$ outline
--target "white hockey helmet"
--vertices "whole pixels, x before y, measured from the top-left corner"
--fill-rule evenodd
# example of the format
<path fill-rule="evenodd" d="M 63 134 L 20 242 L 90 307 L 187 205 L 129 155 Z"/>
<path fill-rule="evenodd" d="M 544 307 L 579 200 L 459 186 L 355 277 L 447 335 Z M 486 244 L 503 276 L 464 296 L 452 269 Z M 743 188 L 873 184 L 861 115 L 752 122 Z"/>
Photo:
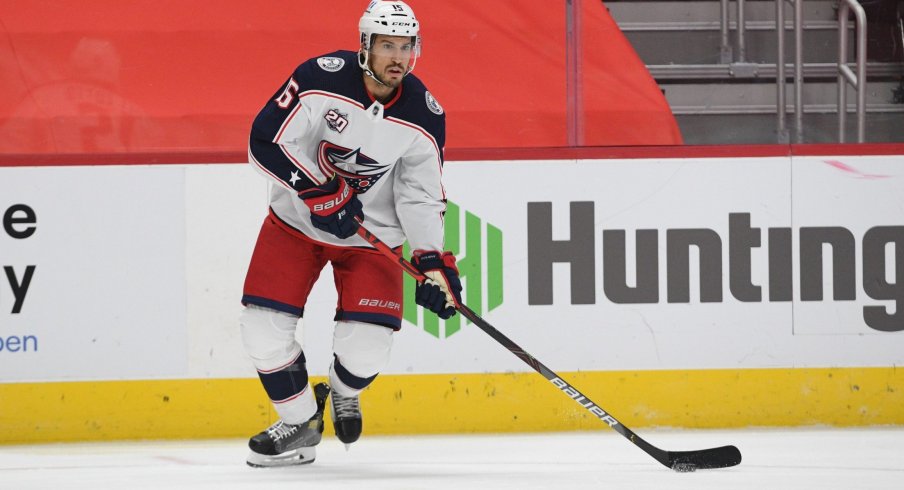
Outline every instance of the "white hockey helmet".
<path fill-rule="evenodd" d="M 368 59 L 373 40 L 376 35 L 399 36 L 408 36 L 412 38 L 413 45 L 412 58 L 406 74 L 413 70 L 416 60 L 420 55 L 421 47 L 421 38 L 419 32 L 420 23 L 416 18 L 411 7 L 401 0 L 371 0 L 364 12 L 359 22 L 360 48 L 358 60 L 362 69 L 370 76 L 381 83 L 370 70 Z"/>

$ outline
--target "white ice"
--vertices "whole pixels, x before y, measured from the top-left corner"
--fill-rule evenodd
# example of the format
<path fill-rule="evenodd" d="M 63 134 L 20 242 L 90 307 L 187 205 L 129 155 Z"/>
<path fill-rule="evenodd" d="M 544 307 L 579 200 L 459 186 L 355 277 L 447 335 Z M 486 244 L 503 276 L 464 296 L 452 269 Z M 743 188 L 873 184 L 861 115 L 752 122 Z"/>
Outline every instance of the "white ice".
<path fill-rule="evenodd" d="M 286 488 L 339 489 L 546 489 L 576 487 L 619 489 L 820 489 L 904 489 L 904 427 L 857 429 L 665 430 L 637 430 L 639 434 L 654 445 L 667 450 L 688 450 L 732 444 L 738 446 L 744 458 L 739 467 L 680 474 L 666 469 L 621 436 L 610 430 L 564 433 L 390 437 L 364 436 L 347 451 L 336 439 L 327 436 L 318 448 L 317 460 L 312 465 L 286 468 L 256 469 L 245 466 L 246 440 L 117 442 L 0 446 L 0 489 L 143 489 L 214 489 L 218 490 Z"/>

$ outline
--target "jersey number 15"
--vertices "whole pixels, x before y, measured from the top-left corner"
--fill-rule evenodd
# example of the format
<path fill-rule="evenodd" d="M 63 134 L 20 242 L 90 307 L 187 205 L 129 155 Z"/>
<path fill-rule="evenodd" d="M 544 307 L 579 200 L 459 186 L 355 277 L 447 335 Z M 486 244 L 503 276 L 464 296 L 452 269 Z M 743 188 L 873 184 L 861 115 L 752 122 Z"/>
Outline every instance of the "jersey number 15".
<path fill-rule="evenodd" d="M 292 101 L 297 93 L 299 89 L 299 84 L 291 77 L 289 81 L 288 81 L 284 90 L 275 100 L 275 101 L 280 108 L 285 109 L 289 107 Z"/>

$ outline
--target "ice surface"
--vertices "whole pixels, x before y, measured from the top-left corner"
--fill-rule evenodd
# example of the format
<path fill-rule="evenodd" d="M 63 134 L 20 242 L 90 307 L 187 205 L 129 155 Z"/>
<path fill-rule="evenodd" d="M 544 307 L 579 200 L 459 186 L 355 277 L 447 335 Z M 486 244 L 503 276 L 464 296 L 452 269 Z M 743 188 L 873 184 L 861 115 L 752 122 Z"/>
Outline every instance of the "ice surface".
<path fill-rule="evenodd" d="M 318 458 L 312 465 L 288 468 L 256 469 L 245 466 L 246 440 L 124 442 L 0 446 L 0 489 L 61 489 L 149 488 L 170 490 L 183 488 L 216 490 L 282 488 L 343 489 L 546 489 L 575 487 L 621 489 L 846 489 L 904 489 L 904 427 L 860 429 L 664 430 L 638 430 L 640 435 L 656 446 L 669 450 L 688 450 L 732 444 L 739 447 L 745 460 L 736 468 L 679 473 L 668 470 L 618 434 L 608 430 L 566 433 L 382 437 L 364 435 L 349 451 L 331 435 L 318 448 Z"/>

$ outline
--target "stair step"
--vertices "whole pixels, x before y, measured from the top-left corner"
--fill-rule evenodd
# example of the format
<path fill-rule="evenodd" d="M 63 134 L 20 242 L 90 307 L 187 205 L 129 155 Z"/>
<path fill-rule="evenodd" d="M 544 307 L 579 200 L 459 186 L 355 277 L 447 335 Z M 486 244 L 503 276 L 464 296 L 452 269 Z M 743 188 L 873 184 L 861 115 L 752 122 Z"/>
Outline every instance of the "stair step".
<path fill-rule="evenodd" d="M 776 114 L 764 114 L 724 115 L 713 114 L 699 115 L 681 115 L 675 116 L 686 145 L 733 144 L 768 144 L 793 142 L 798 143 L 837 143 L 838 122 L 837 113 L 809 113 L 804 116 L 799 138 L 794 123 L 793 114 L 789 114 L 786 123 L 788 134 L 783 137 L 776 132 L 777 125 Z M 898 113 L 868 114 L 865 126 L 866 142 L 884 143 L 897 142 L 904 142 L 904 133 L 901 129 L 903 117 Z M 856 141 L 856 118 L 849 114 L 846 123 L 847 142 Z"/>
<path fill-rule="evenodd" d="M 820 143 L 837 143 L 838 122 L 837 105 L 837 0 L 808 0 L 802 3 L 804 67 L 802 128 L 795 128 L 793 70 L 795 33 L 793 29 L 794 7 L 791 2 L 782 1 L 785 19 L 786 107 L 786 134 L 778 135 L 775 86 L 777 50 L 775 0 L 746 0 L 745 5 L 745 63 L 725 63 L 722 52 L 721 23 L 721 3 L 717 0 L 605 0 L 606 7 L 662 89 L 679 125 L 686 144 L 764 144 L 789 142 Z M 868 142 L 904 142 L 904 104 L 893 104 L 895 90 L 901 90 L 899 80 L 904 79 L 904 63 L 868 62 L 867 67 L 867 102 L 866 133 Z M 856 132 L 855 90 L 847 86 L 847 141 L 854 141 Z M 728 4 L 729 26 L 728 41 L 737 61 L 737 2 L 733 0 Z M 852 69 L 855 37 L 851 31 L 848 49 Z M 848 29 L 853 29 L 853 22 L 847 22 Z"/>
<path fill-rule="evenodd" d="M 720 1 L 610 1 L 606 4 L 613 18 L 643 61 L 650 65 L 677 63 L 682 64 L 713 63 L 724 61 L 722 51 Z M 837 57 L 837 2 L 833 0 L 808 0 L 802 4 L 803 48 L 808 62 L 833 62 Z M 777 47 L 775 28 L 775 0 L 752 1 L 748 0 L 745 4 L 745 55 L 743 61 L 775 63 Z M 784 2 L 786 45 L 786 56 L 793 54 L 794 31 L 793 27 L 794 9 L 790 2 Z M 730 1 L 729 6 L 729 44 L 735 52 L 734 60 L 739 61 L 737 42 L 736 1 Z M 853 50 L 854 38 L 851 34 L 849 47 Z M 853 30 L 853 22 L 848 22 L 849 29 Z"/>
<path fill-rule="evenodd" d="M 775 84 L 736 84 L 686 84 L 660 85 L 669 104 L 673 114 L 753 114 L 776 113 L 777 97 Z M 803 95 L 803 108 L 805 113 L 837 113 L 837 85 L 833 83 L 807 83 Z M 867 113 L 894 113 L 904 115 L 904 104 L 893 103 L 893 91 L 899 87 L 898 83 L 888 82 L 867 83 L 866 106 Z M 787 84 L 785 93 L 788 112 L 794 112 L 794 88 L 792 84 Z M 848 86 L 847 93 L 848 111 L 855 111 L 856 94 L 852 88 Z"/>
<path fill-rule="evenodd" d="M 660 84 L 678 80 L 717 80 L 776 79 L 776 63 L 761 63 L 750 66 L 731 64 L 680 64 L 646 65 L 650 73 Z M 868 80 L 880 78 L 889 79 L 904 77 L 904 63 L 868 62 L 866 70 Z M 821 78 L 834 78 L 838 75 L 837 64 L 833 63 L 804 63 L 802 71 L 804 79 Z M 786 77 L 793 77 L 793 64 L 786 63 Z"/>
<path fill-rule="evenodd" d="M 721 62 L 721 35 L 716 31 L 651 31 L 649 32 L 628 32 L 624 34 L 642 61 L 647 65 L 716 63 Z M 823 63 L 835 62 L 838 55 L 838 36 L 835 30 L 806 31 L 802 37 L 803 51 L 806 62 Z M 753 31 L 745 33 L 745 61 L 764 63 L 775 63 L 777 56 L 777 41 L 775 31 Z M 787 31 L 785 38 L 785 59 L 792 59 L 794 52 L 794 31 Z M 729 44 L 735 51 L 735 60 L 738 61 L 736 35 L 732 32 L 729 38 Z M 854 38 L 852 34 L 849 38 L 848 49 L 849 53 L 854 53 Z"/>
<path fill-rule="evenodd" d="M 719 0 L 703 1 L 618 1 L 608 0 L 605 4 L 610 14 L 622 30 L 644 25 L 667 24 L 688 22 L 692 23 L 712 21 L 718 31 L 721 9 Z M 835 21 L 837 19 L 836 0 L 808 0 L 803 3 L 802 16 L 805 22 Z M 775 0 L 747 1 L 745 3 L 744 17 L 747 22 L 771 22 L 774 26 L 775 12 Z M 730 20 L 733 25 L 737 17 L 737 1 L 730 1 L 728 11 Z M 784 11 L 786 20 L 790 21 L 793 17 L 794 10 L 792 5 L 786 1 Z"/>
<path fill-rule="evenodd" d="M 721 24 L 719 20 L 698 20 L 696 21 L 651 21 L 618 23 L 620 30 L 625 33 L 666 31 L 671 32 L 707 31 L 721 32 Z M 836 20 L 810 20 L 802 25 L 803 32 L 814 31 L 837 31 L 838 25 Z M 774 32 L 776 24 L 774 19 L 757 21 L 745 20 L 745 31 L 765 31 Z M 785 24 L 785 30 L 794 33 L 794 22 L 786 19 Z M 729 31 L 735 31 L 738 23 L 732 19 L 729 23 Z M 847 27 L 853 28 L 854 24 L 850 22 Z"/>

